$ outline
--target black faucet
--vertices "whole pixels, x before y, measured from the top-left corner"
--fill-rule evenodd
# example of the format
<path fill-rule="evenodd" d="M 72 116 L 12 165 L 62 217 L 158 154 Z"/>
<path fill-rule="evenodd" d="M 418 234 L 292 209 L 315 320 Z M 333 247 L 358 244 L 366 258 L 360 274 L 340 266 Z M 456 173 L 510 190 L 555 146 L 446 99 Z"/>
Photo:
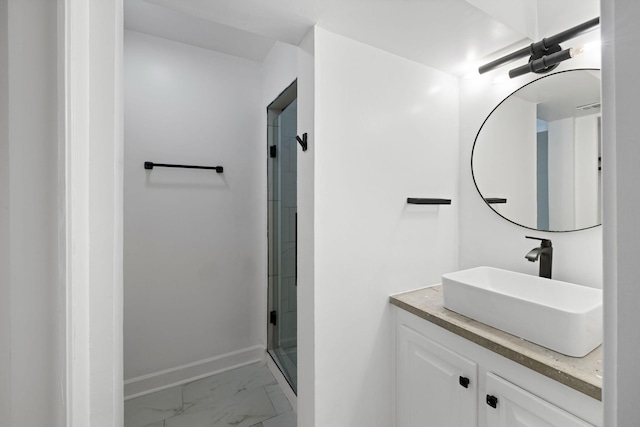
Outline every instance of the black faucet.
<path fill-rule="evenodd" d="M 552 265 L 553 249 L 551 240 L 537 237 L 525 236 L 526 238 L 531 239 L 541 240 L 541 246 L 531 250 L 525 257 L 528 261 L 534 262 L 540 259 L 539 272 L 539 277 L 551 278 Z"/>

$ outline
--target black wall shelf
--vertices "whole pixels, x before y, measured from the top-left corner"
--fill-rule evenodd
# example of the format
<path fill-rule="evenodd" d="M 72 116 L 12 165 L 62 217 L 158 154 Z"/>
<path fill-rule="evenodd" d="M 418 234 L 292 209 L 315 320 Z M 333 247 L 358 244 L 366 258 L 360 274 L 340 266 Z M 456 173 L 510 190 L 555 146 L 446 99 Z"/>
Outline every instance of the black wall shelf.
<path fill-rule="evenodd" d="M 214 170 L 218 173 L 222 173 L 224 170 L 222 166 L 201 166 L 187 165 L 171 164 L 157 163 L 146 161 L 144 164 L 144 168 L 151 171 L 155 167 L 181 168 L 194 169 L 199 169 Z"/>
<path fill-rule="evenodd" d="M 505 198 L 486 198 L 484 199 L 487 203 L 492 204 L 503 204 L 507 203 L 507 199 Z"/>
<path fill-rule="evenodd" d="M 407 201 L 408 204 L 431 205 L 450 205 L 451 203 L 451 199 L 433 198 L 408 198 Z"/>

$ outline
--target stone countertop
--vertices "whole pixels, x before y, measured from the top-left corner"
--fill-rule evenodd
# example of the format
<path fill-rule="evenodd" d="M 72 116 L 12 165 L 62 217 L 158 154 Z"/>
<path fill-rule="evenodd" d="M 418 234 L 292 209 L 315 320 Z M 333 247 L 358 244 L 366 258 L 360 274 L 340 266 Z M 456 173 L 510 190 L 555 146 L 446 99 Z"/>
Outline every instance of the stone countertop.
<path fill-rule="evenodd" d="M 584 357 L 578 358 L 566 356 L 507 333 L 471 319 L 443 307 L 442 285 L 435 286 L 421 289 L 391 296 L 389 300 L 392 304 L 496 353 L 580 392 L 598 400 L 602 400 L 602 345 Z"/>

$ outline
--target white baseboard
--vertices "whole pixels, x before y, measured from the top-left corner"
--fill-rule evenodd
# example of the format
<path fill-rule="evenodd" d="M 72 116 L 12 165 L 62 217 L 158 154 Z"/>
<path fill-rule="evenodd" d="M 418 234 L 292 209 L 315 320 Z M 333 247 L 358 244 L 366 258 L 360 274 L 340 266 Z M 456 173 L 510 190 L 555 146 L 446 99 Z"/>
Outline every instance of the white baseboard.
<path fill-rule="evenodd" d="M 204 378 L 218 373 L 265 360 L 266 356 L 266 349 L 261 345 L 257 345 L 252 347 L 176 367 L 161 371 L 137 377 L 124 381 L 124 393 L 125 401 L 138 397 Z"/>

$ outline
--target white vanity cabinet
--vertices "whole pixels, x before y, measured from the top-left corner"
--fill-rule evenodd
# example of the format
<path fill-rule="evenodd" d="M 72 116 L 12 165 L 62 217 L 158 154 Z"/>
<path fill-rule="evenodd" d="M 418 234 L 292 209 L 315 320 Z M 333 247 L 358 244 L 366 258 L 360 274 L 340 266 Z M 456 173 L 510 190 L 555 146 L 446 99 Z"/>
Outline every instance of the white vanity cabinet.
<path fill-rule="evenodd" d="M 601 402 L 516 363 L 402 309 L 394 308 L 396 320 L 396 361 L 396 427 L 602 427 L 602 408 Z"/>
<path fill-rule="evenodd" d="M 477 364 L 434 342 L 406 325 L 399 325 L 398 332 L 397 375 L 397 415 L 399 427 L 422 426 L 473 427 L 477 425 Z"/>
<path fill-rule="evenodd" d="M 486 385 L 486 402 L 490 407 L 485 409 L 488 427 L 548 427 L 552 426 L 563 427 L 593 427 L 593 425 L 586 422 L 550 403 L 532 394 L 520 387 L 507 381 L 492 373 L 488 373 Z"/>

